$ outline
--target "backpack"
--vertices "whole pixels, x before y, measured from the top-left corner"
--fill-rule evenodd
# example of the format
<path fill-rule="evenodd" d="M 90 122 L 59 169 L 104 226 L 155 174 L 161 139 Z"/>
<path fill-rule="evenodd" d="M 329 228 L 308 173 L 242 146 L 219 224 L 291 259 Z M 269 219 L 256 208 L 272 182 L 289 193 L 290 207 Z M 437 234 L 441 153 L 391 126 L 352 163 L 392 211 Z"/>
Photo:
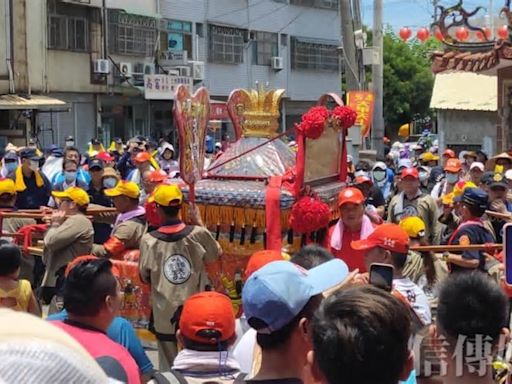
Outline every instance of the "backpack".
<path fill-rule="evenodd" d="M 158 384 L 187 384 L 188 382 L 184 375 L 176 370 L 172 370 L 164 372 L 153 372 L 153 380 Z M 244 384 L 246 375 L 245 373 L 238 374 L 232 384 Z M 209 381 L 212 382 L 214 381 Z"/>

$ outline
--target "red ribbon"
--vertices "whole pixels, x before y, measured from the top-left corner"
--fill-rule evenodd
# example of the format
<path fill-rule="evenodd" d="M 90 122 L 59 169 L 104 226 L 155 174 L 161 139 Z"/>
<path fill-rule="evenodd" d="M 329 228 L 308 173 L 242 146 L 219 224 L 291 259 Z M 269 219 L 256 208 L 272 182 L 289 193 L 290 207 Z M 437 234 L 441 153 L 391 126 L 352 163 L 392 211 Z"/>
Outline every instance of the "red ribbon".
<path fill-rule="evenodd" d="M 300 130 L 296 130 L 296 141 L 298 146 L 297 150 L 296 161 L 296 172 L 295 193 L 295 197 L 298 198 L 303 187 L 304 182 L 305 168 L 305 137 Z"/>

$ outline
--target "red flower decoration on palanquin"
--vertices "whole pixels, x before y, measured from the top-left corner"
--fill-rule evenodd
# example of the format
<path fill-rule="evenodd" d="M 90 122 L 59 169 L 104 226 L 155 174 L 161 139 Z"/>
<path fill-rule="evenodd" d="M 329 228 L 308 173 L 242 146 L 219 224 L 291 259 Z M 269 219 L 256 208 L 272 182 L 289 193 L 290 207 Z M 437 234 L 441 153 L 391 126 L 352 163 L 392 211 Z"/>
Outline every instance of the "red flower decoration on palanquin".
<path fill-rule="evenodd" d="M 294 203 L 290 214 L 289 221 L 290 228 L 295 232 L 300 233 L 309 233 L 317 231 L 328 226 L 330 219 L 330 209 L 327 204 L 316 198 L 309 196 L 304 196 Z"/>
<path fill-rule="evenodd" d="M 336 129 L 340 129 L 347 130 L 355 124 L 357 118 L 357 114 L 355 110 L 350 107 L 346 106 L 336 106 L 332 112 L 331 116 L 333 121 L 333 125 Z"/>
<path fill-rule="evenodd" d="M 323 106 L 317 106 L 309 109 L 306 113 L 302 115 L 302 120 L 300 124 L 296 124 L 296 128 L 303 133 L 306 138 L 313 139 L 318 139 L 322 134 L 325 128 L 326 122 L 329 117 L 329 112 L 327 108 Z"/>

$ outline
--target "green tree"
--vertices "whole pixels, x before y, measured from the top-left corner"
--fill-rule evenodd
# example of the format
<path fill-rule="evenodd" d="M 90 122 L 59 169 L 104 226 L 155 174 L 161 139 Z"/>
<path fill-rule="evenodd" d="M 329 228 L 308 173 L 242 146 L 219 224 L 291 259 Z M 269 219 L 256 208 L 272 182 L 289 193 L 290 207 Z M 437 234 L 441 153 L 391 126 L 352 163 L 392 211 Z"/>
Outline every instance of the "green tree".
<path fill-rule="evenodd" d="M 415 118 L 423 118 L 429 115 L 429 106 L 432 93 L 434 79 L 431 69 L 430 53 L 439 48 L 439 43 L 432 38 L 423 43 L 414 39 L 409 42 L 405 43 L 393 32 L 389 30 L 384 33 L 384 59 L 383 80 L 384 84 L 383 95 L 383 109 L 386 129 L 392 135 L 400 125 L 410 122 Z"/>

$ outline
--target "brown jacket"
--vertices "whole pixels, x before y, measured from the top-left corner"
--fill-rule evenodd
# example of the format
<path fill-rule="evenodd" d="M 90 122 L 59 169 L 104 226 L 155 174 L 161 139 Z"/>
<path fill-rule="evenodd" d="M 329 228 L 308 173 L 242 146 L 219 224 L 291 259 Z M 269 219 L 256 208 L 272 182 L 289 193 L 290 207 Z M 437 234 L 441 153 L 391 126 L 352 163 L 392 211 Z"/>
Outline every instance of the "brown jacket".
<path fill-rule="evenodd" d="M 155 329 L 159 334 L 174 335 L 175 329 L 171 325 L 171 319 L 180 305 L 191 295 L 204 290 L 208 280 L 204 264 L 218 260 L 222 252 L 220 246 L 207 229 L 199 226 L 184 226 L 184 228 L 174 233 L 164 233 L 168 227 L 162 227 L 145 235 L 141 241 L 139 266 L 141 278 L 151 284 L 151 295 Z"/>
<path fill-rule="evenodd" d="M 82 214 L 76 214 L 66 219 L 59 227 L 51 227 L 46 233 L 44 239 L 44 251 L 42 260 L 46 267 L 45 273 L 42 283 L 42 287 L 54 287 L 56 283 L 56 272 L 62 267 L 77 257 L 90 254 L 92 249 L 94 232 L 91 221 Z"/>
<path fill-rule="evenodd" d="M 94 244 L 93 250 L 93 254 L 99 257 L 107 257 L 120 258 L 123 252 L 130 249 L 139 249 L 141 240 L 147 229 L 147 225 L 145 216 L 137 216 L 137 217 L 127 220 L 115 226 L 109 239 L 103 244 Z"/>

